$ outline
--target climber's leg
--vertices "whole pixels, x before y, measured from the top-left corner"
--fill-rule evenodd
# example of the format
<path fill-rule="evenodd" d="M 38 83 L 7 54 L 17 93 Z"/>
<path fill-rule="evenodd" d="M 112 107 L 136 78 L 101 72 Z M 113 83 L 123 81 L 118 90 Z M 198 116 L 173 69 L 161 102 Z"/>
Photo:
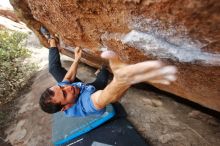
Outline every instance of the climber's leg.
<path fill-rule="evenodd" d="M 56 39 L 52 36 L 50 34 L 46 28 L 45 27 L 41 27 L 40 30 L 41 34 L 47 39 L 50 46 L 49 49 L 49 71 L 55 79 L 57 82 L 61 82 L 66 74 L 67 72 L 68 71 L 64 68 L 63 68 L 61 64 L 59 51 L 57 45 L 57 39 Z M 74 82 L 81 81 L 77 78 L 75 78 Z"/>
<path fill-rule="evenodd" d="M 50 39 L 49 41 L 50 45 L 49 52 L 49 71 L 53 76 L 55 78 L 57 82 L 61 82 L 62 81 L 64 77 L 67 72 L 67 70 L 62 67 L 60 60 L 60 56 L 59 51 L 57 47 L 54 39 Z"/>

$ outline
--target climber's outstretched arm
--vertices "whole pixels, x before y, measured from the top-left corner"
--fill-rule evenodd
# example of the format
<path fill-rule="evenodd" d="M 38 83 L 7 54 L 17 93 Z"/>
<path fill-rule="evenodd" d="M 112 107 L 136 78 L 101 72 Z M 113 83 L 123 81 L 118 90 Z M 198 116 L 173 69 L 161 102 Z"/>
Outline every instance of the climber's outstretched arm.
<path fill-rule="evenodd" d="M 108 59 L 109 59 L 110 65 L 111 68 L 114 75 L 112 82 L 103 90 L 100 90 L 94 93 L 91 97 L 94 104 L 96 108 L 100 109 L 103 108 L 110 103 L 114 102 L 119 100 L 125 92 L 131 85 L 142 82 L 158 83 L 165 84 L 169 84 L 176 79 L 175 74 L 177 69 L 173 66 L 163 66 L 161 62 L 159 61 L 147 61 L 135 64 L 130 65 L 122 63 L 118 57 L 114 52 L 110 51 L 105 51 L 107 52 L 102 53 L 102 57 Z"/>

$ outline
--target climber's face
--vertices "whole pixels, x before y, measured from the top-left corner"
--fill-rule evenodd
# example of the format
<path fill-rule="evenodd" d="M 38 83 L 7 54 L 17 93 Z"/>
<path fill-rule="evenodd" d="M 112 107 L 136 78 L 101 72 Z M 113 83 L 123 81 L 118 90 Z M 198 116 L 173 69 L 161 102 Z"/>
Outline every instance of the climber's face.
<path fill-rule="evenodd" d="M 62 86 L 60 86 L 57 85 L 50 88 L 53 92 L 54 90 L 54 96 L 52 98 L 52 102 L 55 103 L 60 103 L 62 105 L 73 104 L 75 102 L 76 96 L 77 98 L 80 92 L 79 88 L 78 88 L 74 86 L 67 85 L 60 87 Z"/>

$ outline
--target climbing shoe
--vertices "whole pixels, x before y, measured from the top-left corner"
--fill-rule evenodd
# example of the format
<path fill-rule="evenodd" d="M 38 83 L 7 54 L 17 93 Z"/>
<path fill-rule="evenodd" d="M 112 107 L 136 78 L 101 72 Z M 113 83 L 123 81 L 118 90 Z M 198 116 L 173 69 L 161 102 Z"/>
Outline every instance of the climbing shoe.
<path fill-rule="evenodd" d="M 48 30 L 43 26 L 41 26 L 40 29 L 40 33 L 48 40 L 52 38 Z"/>

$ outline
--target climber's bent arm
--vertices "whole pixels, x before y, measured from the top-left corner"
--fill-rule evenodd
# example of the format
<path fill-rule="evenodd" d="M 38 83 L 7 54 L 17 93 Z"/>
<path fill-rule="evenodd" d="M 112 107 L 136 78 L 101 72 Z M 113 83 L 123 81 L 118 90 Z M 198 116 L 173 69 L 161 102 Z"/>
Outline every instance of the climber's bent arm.
<path fill-rule="evenodd" d="M 74 60 L 74 61 L 71 66 L 67 73 L 66 74 L 63 80 L 67 80 L 71 82 L 75 80 L 76 75 L 78 66 L 79 60 Z"/>
<path fill-rule="evenodd" d="M 76 47 L 74 53 L 75 51 L 75 59 L 70 68 L 66 74 L 63 80 L 67 80 L 71 82 L 74 81 L 76 76 L 78 65 L 80 59 L 82 54 L 82 50 L 78 47 Z"/>

